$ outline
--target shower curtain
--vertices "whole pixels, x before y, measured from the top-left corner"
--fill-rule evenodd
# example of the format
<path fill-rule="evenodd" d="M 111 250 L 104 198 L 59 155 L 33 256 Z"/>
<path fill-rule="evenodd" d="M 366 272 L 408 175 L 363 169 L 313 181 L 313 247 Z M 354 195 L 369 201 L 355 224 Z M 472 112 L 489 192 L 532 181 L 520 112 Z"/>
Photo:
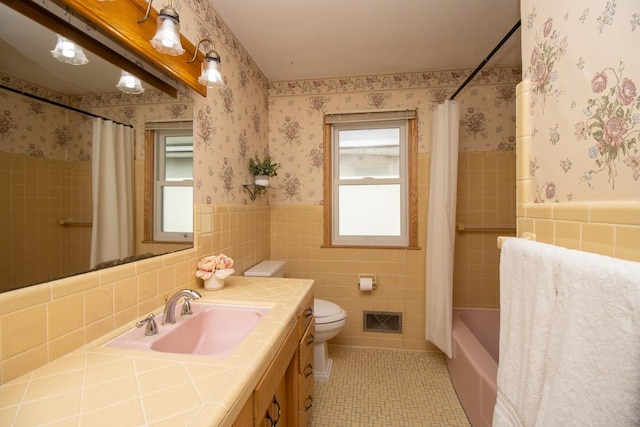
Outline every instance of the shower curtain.
<path fill-rule="evenodd" d="M 453 101 L 447 101 L 443 104 L 438 105 L 432 116 L 431 150 L 427 230 L 426 273 L 426 305 L 427 309 L 425 338 L 437 346 L 451 359 L 451 343 L 453 278 L 456 208 L 459 116 L 459 106 Z"/>
<path fill-rule="evenodd" d="M 133 158 L 133 146 L 134 142 L 133 129 L 127 126 L 115 124 L 111 121 L 95 118 L 93 126 L 92 155 L 92 179 L 93 219 L 90 264 L 91 268 L 102 262 L 123 258 L 133 255 L 134 251 Z"/>

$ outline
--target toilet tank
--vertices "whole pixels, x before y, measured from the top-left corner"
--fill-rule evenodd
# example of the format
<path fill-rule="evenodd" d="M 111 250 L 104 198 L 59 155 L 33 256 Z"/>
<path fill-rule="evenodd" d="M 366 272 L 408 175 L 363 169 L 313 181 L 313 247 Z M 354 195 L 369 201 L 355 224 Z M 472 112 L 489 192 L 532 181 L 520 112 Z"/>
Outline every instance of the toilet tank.
<path fill-rule="evenodd" d="M 244 276 L 255 277 L 284 277 L 284 269 L 285 261 L 265 260 L 250 268 L 244 272 Z"/>

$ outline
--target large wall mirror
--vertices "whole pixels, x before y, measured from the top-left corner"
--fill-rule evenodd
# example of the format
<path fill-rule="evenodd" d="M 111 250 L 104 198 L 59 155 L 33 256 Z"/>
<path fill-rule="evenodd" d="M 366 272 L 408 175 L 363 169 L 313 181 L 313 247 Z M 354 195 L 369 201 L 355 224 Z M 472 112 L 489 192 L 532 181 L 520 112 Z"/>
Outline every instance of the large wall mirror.
<path fill-rule="evenodd" d="M 60 62 L 50 54 L 58 42 L 56 33 L 7 6 L 0 4 L 0 225 L 0 292 L 11 290 L 129 261 L 192 247 L 192 233 L 182 231 L 180 239 L 155 239 L 144 219 L 154 218 L 149 213 L 149 189 L 156 184 L 149 172 L 148 145 L 146 138 L 173 128 L 181 130 L 181 136 L 192 124 L 193 102 L 177 84 L 171 86 L 166 79 L 148 77 L 148 68 L 142 83 L 145 90 L 141 95 L 120 92 L 116 87 L 121 77 L 122 65 L 114 66 L 85 48 L 88 64 L 73 65 Z M 94 226 L 94 201 L 96 120 L 106 123 L 117 122 L 126 126 L 131 138 L 128 145 L 133 163 L 128 188 L 115 187 L 116 205 L 129 192 L 133 206 L 133 219 L 127 233 L 133 237 L 133 246 L 128 256 L 92 261 L 92 238 Z M 189 142 L 183 138 L 178 142 L 162 145 L 163 161 L 179 165 L 177 177 L 183 187 L 191 171 Z M 124 227 L 107 225 L 108 234 L 121 233 Z M 192 217 L 187 222 L 177 221 L 192 226 Z M 105 214 L 109 222 L 112 214 Z"/>

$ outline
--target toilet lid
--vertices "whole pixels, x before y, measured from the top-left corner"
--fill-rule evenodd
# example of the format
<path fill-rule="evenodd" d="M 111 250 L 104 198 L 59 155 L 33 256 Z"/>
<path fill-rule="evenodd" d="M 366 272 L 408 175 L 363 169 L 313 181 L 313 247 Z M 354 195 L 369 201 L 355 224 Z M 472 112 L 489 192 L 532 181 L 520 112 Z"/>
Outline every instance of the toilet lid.
<path fill-rule="evenodd" d="M 346 316 L 346 314 L 342 308 L 336 304 L 329 301 L 324 300 L 315 298 L 314 301 L 314 314 L 316 318 L 316 323 L 328 323 L 343 320 Z"/>

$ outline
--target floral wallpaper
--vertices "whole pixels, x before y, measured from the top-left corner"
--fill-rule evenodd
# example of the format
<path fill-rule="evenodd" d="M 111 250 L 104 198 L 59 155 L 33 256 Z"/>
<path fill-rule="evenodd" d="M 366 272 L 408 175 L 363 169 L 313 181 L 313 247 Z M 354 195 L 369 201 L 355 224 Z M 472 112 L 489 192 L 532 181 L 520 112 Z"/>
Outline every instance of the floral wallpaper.
<path fill-rule="evenodd" d="M 303 81 L 269 83 L 239 42 L 207 2 L 199 0 L 174 0 L 173 5 L 181 15 L 181 32 L 194 44 L 203 37 L 210 37 L 216 42 L 216 49 L 221 56 L 224 85 L 209 90 L 206 98 L 191 92 L 192 105 L 186 99 L 166 100 L 148 90 L 141 96 L 146 97 L 143 105 L 126 99 L 127 95 L 113 94 L 108 96 L 115 106 L 105 108 L 102 97 L 72 100 L 76 105 L 101 115 L 113 114 L 116 120 L 134 124 L 137 130 L 136 141 L 143 141 L 141 123 L 161 117 L 181 119 L 192 114 L 194 122 L 194 196 L 196 204 L 259 204 L 274 203 L 319 205 L 322 200 L 322 119 L 324 112 L 382 109 L 415 108 L 419 115 L 419 152 L 429 152 L 430 112 L 436 104 L 448 98 L 473 70 L 456 70 L 389 75 L 363 76 Z M 481 71 L 472 82 L 456 99 L 461 105 L 461 149 L 470 151 L 495 150 L 513 150 L 515 138 L 515 86 L 521 79 L 521 70 L 517 68 L 488 68 Z M 249 157 L 268 152 L 282 167 L 267 195 L 251 201 L 243 185 L 253 182 L 247 166 Z M 89 135 L 72 132 L 69 138 L 78 143 Z M 136 159 L 144 158 L 143 145 L 136 143 Z M 50 133 L 60 141 L 67 137 L 63 130 Z M 10 119 L 2 122 L 0 129 L 13 130 Z"/>
<path fill-rule="evenodd" d="M 269 82 L 225 24 L 207 2 L 200 0 L 174 0 L 173 5 L 181 15 L 181 32 L 193 43 L 205 37 L 212 37 L 221 56 L 224 85 L 208 91 L 207 97 L 193 95 L 194 109 L 195 202 L 199 204 L 320 204 L 322 192 L 322 118 L 325 111 L 348 111 L 360 109 L 417 108 L 420 116 L 420 150 L 427 153 L 430 112 L 433 106 L 449 97 L 473 70 L 460 70 L 390 75 L 350 77 L 288 82 Z M 463 150 L 513 150 L 515 146 L 515 86 L 521 79 L 521 68 L 494 68 L 481 71 L 470 86 L 457 98 L 464 112 Z M 251 201 L 243 185 L 252 183 L 247 161 L 256 153 L 262 155 L 268 151 L 282 166 L 268 193 Z"/>
<path fill-rule="evenodd" d="M 522 0 L 523 23 L 522 36 L 524 77 L 531 82 L 531 111 L 532 129 L 530 171 L 534 184 L 535 202 L 542 203 L 605 200 L 627 200 L 640 198 L 640 153 L 638 143 L 640 135 L 640 58 L 636 52 L 640 37 L 640 3 L 631 1 L 609 0 L 587 0 L 577 5 L 569 0 L 546 1 Z"/>
<path fill-rule="evenodd" d="M 92 150 L 91 145 L 93 120 L 91 116 L 85 115 L 5 90 L 0 90 L 0 97 L 3 106 L 0 111 L 0 151 L 4 152 L 58 160 L 77 161 L 91 161 Z M 123 123 L 132 125 L 136 131 L 135 142 L 135 155 L 138 160 L 144 159 L 144 123 L 154 121 L 193 120 L 193 102 L 191 98 L 181 94 L 175 99 L 153 88 L 147 88 L 142 95 L 130 95 L 119 92 L 87 96 L 66 96 L 55 93 L 8 75 L 0 73 L 0 79 L 4 85 L 47 99 Z"/>
<path fill-rule="evenodd" d="M 83 138 L 87 126 L 80 114 L 5 90 L 0 88 L 0 151 L 8 153 L 25 155 L 33 157 L 70 161 L 77 160 L 85 161 L 91 159 L 91 139 L 87 140 Z M 0 74 L 0 79 L 4 85 L 63 103 L 67 101 L 64 97 L 26 83 L 5 74 Z M 87 130 L 91 132 L 90 123 Z"/>
<path fill-rule="evenodd" d="M 321 205 L 323 195 L 323 117 L 326 112 L 397 109 L 416 109 L 418 114 L 418 135 L 419 153 L 429 152 L 431 114 L 435 106 L 451 96 L 472 70 L 445 71 L 392 75 L 361 76 L 307 81 L 277 82 L 271 84 L 269 102 L 269 151 L 274 160 L 282 164 L 278 176 L 272 179 L 271 186 L 275 188 L 269 192 L 270 204 Z M 466 88 L 456 98 L 461 110 L 460 151 L 506 151 L 515 149 L 515 86 L 521 79 L 521 70 L 517 68 L 494 68 L 482 70 Z"/>

